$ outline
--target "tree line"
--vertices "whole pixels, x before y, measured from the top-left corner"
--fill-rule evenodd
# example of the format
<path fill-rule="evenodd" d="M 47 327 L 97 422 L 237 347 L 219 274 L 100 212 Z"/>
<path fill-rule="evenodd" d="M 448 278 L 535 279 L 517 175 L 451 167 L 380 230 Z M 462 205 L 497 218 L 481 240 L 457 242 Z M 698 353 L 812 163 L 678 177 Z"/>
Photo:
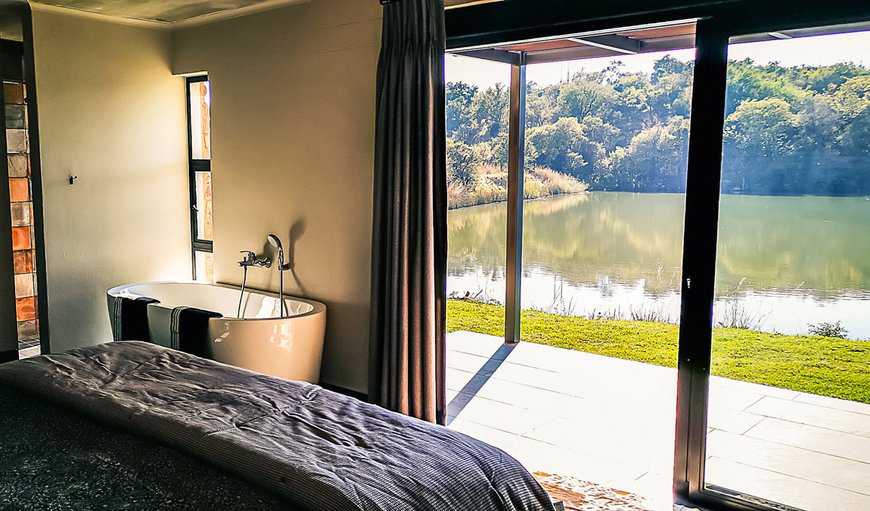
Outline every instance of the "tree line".
<path fill-rule="evenodd" d="M 777 63 L 759 64 L 749 59 L 729 62 L 723 150 L 722 192 L 767 195 L 870 195 L 870 70 L 859 64 L 842 63 L 826 66 L 785 67 Z M 600 72 L 577 72 L 563 83 L 544 86 L 529 82 L 527 96 L 525 162 L 528 167 L 551 169 L 575 177 L 594 190 L 646 192 L 684 192 L 685 186 L 693 64 L 667 56 L 655 61 L 652 73 L 627 72 L 618 60 Z M 481 166 L 506 167 L 508 156 L 509 87 L 500 83 L 485 90 L 461 81 L 447 83 L 448 170 L 451 182 L 459 186 L 471 186 Z"/>

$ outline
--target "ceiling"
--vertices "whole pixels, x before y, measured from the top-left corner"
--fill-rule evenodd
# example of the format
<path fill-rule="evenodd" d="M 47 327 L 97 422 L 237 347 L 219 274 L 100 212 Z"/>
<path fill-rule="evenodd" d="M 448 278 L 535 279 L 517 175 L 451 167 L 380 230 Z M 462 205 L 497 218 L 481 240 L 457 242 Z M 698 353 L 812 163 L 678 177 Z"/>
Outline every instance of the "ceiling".
<path fill-rule="evenodd" d="M 138 0 L 33 0 L 34 3 L 120 18 L 171 25 L 171 24 L 192 22 L 209 19 L 228 17 L 290 4 L 305 2 L 310 0 Z"/>
<path fill-rule="evenodd" d="M 124 19 L 170 25 L 175 24 L 192 24 L 197 22 L 237 16 L 247 13 L 312 0 L 141 0 L 31 0 L 35 3 Z M 504 0 L 445 0 L 445 7 L 450 8 L 462 7 Z"/>

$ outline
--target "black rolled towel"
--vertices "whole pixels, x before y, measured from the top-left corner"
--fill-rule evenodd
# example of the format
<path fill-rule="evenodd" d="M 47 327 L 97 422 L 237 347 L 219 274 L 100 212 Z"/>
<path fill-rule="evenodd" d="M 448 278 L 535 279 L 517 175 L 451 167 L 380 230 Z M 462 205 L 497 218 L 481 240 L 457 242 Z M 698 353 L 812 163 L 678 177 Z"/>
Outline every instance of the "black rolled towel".
<path fill-rule="evenodd" d="M 173 310 L 171 322 L 171 332 L 172 336 L 171 347 L 184 352 L 211 359 L 212 353 L 209 332 L 209 319 L 223 317 L 221 313 L 190 307 L 181 306 Z"/>
<path fill-rule="evenodd" d="M 147 297 L 136 297 L 116 296 L 114 301 L 112 323 L 113 341 L 132 340 L 151 341 L 148 327 L 147 310 L 147 305 L 160 302 L 155 299 Z"/>

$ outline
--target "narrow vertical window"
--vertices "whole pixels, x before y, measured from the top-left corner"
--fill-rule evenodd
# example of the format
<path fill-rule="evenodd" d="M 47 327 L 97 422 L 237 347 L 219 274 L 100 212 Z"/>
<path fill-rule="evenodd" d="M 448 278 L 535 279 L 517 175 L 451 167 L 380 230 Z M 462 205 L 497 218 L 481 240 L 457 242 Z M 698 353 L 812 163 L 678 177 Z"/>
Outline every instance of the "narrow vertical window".
<path fill-rule="evenodd" d="M 211 87 L 206 75 L 187 78 L 188 141 L 189 145 L 189 179 L 190 187 L 192 254 L 193 276 L 194 280 L 213 281 L 213 224 L 212 201 L 211 157 L 210 117 Z"/>

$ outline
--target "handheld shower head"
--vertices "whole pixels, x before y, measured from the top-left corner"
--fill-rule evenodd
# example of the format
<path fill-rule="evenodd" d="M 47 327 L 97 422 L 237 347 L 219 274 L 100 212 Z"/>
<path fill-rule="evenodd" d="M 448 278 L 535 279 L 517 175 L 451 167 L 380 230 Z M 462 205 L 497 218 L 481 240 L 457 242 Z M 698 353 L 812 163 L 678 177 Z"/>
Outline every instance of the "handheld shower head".
<path fill-rule="evenodd" d="M 267 237 L 269 244 L 277 250 L 278 254 L 279 289 L 280 316 L 283 318 L 287 310 L 284 298 L 284 281 L 283 272 L 287 270 L 287 266 L 284 262 L 284 250 L 280 238 L 274 234 L 269 234 Z"/>
<path fill-rule="evenodd" d="M 276 247 L 279 251 L 283 250 L 282 243 L 276 234 L 269 234 L 267 238 L 267 239 L 271 246 Z"/>

